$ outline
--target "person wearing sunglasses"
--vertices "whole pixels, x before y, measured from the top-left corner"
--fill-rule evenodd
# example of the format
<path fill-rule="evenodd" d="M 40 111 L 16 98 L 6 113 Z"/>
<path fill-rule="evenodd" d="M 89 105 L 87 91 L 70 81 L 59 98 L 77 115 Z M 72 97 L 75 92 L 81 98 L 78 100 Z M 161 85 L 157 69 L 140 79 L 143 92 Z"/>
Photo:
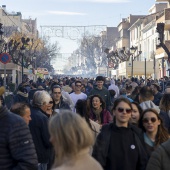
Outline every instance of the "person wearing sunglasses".
<path fill-rule="evenodd" d="M 52 93 L 51 94 L 52 98 L 54 102 L 53 107 L 52 105 L 52 109 L 55 111 L 52 113 L 56 113 L 57 108 L 58 110 L 61 109 L 66 109 L 71 110 L 69 104 L 67 103 L 63 100 L 62 91 L 61 87 L 58 85 L 54 85 L 51 90 Z"/>
<path fill-rule="evenodd" d="M 74 92 L 70 94 L 70 96 L 74 104 L 74 108 L 73 111 L 75 111 L 75 106 L 77 102 L 79 99 L 86 100 L 87 99 L 87 95 L 85 93 L 81 92 L 82 86 L 82 82 L 80 80 L 76 80 L 75 83 L 75 85 Z"/>
<path fill-rule="evenodd" d="M 48 104 L 47 107 L 47 111 L 46 112 L 48 117 L 51 117 L 53 112 L 53 108 L 54 102 L 52 98 L 51 99 Z"/>
<path fill-rule="evenodd" d="M 104 170 L 112 169 L 117 170 L 145 170 L 147 162 L 147 155 L 143 146 L 142 142 L 141 130 L 135 126 L 129 124 L 129 119 L 131 118 L 132 108 L 130 101 L 126 98 L 119 98 L 115 100 L 112 112 L 114 116 L 114 122 L 103 126 L 96 140 L 96 142 L 94 146 L 92 155 L 102 166 Z"/>
<path fill-rule="evenodd" d="M 162 143 L 168 140 L 169 138 L 169 134 L 168 132 L 165 128 L 163 124 L 163 122 L 160 116 L 156 110 L 152 108 L 148 109 L 146 109 L 143 113 L 140 119 L 139 124 L 144 133 L 143 134 L 144 145 L 147 153 L 148 155 L 149 158 L 151 154 L 161 143 Z"/>

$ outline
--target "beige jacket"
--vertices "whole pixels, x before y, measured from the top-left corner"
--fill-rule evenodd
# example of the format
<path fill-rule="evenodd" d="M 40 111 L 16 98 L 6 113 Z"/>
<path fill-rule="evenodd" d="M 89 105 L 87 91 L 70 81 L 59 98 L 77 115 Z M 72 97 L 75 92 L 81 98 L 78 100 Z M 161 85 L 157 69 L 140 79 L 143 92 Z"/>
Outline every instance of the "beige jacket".
<path fill-rule="evenodd" d="M 84 149 L 76 156 L 75 160 L 69 160 L 65 162 L 66 163 L 56 168 L 52 169 L 53 170 L 103 170 L 103 169 L 99 163 L 92 157 L 91 157 L 89 153 L 89 149 Z"/>

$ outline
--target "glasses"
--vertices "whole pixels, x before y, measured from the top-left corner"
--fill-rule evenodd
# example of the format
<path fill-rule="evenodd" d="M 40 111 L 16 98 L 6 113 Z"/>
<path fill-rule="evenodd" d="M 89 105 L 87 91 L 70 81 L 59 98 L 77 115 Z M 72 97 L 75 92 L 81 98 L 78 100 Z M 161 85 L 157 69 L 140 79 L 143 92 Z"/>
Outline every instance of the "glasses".
<path fill-rule="evenodd" d="M 145 118 L 142 120 L 144 124 L 145 123 L 149 123 L 150 120 L 152 122 L 150 123 L 155 123 L 157 119 L 154 117 L 149 118 L 151 119 Z"/>
<path fill-rule="evenodd" d="M 121 112 L 127 111 L 125 112 L 129 114 L 133 111 L 130 109 L 119 108 L 121 107 L 117 108 L 118 112 L 123 113 Z"/>
<path fill-rule="evenodd" d="M 53 104 L 53 101 L 50 101 L 49 104 Z"/>
<path fill-rule="evenodd" d="M 74 85 L 77 87 L 81 87 L 83 85 Z"/>
<path fill-rule="evenodd" d="M 61 92 L 53 92 L 53 94 L 61 94 Z"/>
<path fill-rule="evenodd" d="M 64 84 L 59 84 L 61 86 Z"/>

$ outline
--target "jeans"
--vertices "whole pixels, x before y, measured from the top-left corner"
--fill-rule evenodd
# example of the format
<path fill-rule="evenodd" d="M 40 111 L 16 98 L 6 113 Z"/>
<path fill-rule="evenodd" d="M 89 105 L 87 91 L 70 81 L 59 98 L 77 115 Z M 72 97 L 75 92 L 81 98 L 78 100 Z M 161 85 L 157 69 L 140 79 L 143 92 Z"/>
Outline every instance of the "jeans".
<path fill-rule="evenodd" d="M 47 170 L 47 163 L 38 163 L 38 170 Z"/>

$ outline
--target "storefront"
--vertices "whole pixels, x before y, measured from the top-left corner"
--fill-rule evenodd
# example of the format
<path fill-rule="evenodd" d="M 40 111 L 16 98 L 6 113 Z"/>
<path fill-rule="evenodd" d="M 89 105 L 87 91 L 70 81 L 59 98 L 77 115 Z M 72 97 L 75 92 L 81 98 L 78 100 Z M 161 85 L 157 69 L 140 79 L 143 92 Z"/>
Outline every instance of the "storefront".
<path fill-rule="evenodd" d="M 145 65 L 145 61 L 133 61 L 133 76 L 136 77 L 145 76 L 145 67 L 146 69 L 146 76 L 149 77 L 153 76 L 154 72 L 154 70 L 156 75 L 157 74 L 159 73 L 159 65 L 157 62 L 155 68 L 155 71 L 154 69 L 153 61 L 146 61 L 146 68 Z M 118 75 L 116 75 L 120 78 L 123 77 L 127 77 L 125 78 L 131 77 L 132 67 L 132 62 L 130 61 L 126 61 L 119 64 L 118 73 L 117 71 Z"/>

